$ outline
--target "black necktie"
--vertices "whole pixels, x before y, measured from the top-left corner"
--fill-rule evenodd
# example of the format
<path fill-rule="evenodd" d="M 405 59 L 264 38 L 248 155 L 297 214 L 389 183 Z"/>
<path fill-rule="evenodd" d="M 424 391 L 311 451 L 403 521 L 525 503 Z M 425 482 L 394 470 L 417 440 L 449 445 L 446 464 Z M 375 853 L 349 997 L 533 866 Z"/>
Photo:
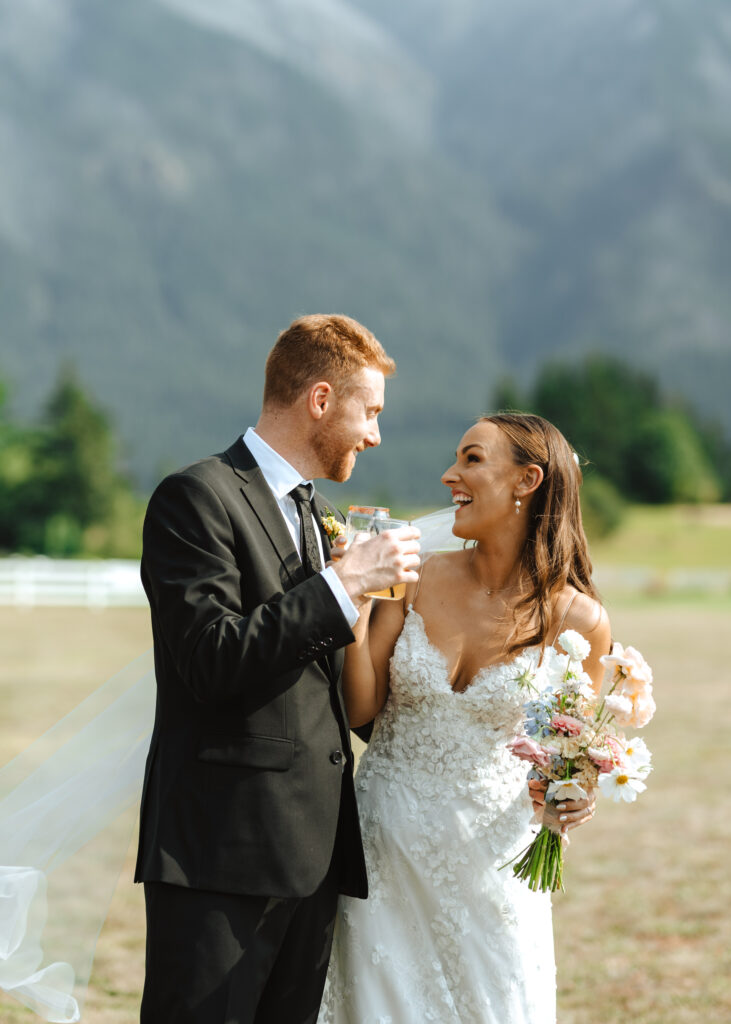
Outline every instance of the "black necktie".
<path fill-rule="evenodd" d="M 312 518 L 312 510 L 309 485 L 301 484 L 288 493 L 295 501 L 300 521 L 300 547 L 302 564 L 308 577 L 321 571 L 322 566 L 320 554 Z"/>

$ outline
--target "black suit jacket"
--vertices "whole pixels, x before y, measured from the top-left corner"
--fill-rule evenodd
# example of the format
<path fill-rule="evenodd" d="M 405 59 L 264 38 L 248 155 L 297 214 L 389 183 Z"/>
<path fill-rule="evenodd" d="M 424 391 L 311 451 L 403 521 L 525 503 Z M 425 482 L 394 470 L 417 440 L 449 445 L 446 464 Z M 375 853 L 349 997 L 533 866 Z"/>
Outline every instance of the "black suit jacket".
<path fill-rule="evenodd" d="M 143 532 L 142 578 L 151 609 L 158 691 L 155 722 L 144 782 L 136 879 L 225 892 L 286 897 L 312 894 L 330 866 L 342 797 L 339 837 L 341 891 L 362 897 L 368 893 L 353 787 L 349 733 L 341 686 L 342 649 L 354 637 L 332 592 L 320 575 L 307 578 L 279 508 L 247 446 L 240 439 L 225 452 L 203 460 L 165 478 L 150 499 Z M 322 513 L 325 501 L 316 494 L 315 504 Z"/>

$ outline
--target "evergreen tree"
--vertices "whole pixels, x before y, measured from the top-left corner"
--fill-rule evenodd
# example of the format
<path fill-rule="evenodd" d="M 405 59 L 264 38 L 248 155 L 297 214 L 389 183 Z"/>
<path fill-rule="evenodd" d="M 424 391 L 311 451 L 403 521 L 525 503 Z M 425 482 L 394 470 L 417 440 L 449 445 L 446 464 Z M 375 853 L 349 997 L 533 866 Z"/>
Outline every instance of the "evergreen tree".
<path fill-rule="evenodd" d="M 40 454 L 44 484 L 48 496 L 47 507 L 74 520 L 82 529 L 109 516 L 113 505 L 115 493 L 123 484 L 115 468 L 115 442 L 107 416 L 86 395 L 71 368 L 64 367 L 47 404 L 44 418 L 45 432 Z"/>
<path fill-rule="evenodd" d="M 544 366 L 523 406 L 553 422 L 581 455 L 589 469 L 611 483 L 624 499 L 654 503 L 717 501 L 722 493 L 720 459 L 716 461 L 712 442 L 685 408 L 665 398 L 653 378 L 615 358 L 593 354 L 580 363 L 553 362 Z M 503 384 L 497 397 L 502 400 L 511 390 Z"/>
<path fill-rule="evenodd" d="M 74 555 L 82 552 L 89 529 L 111 524 L 122 508 L 126 517 L 134 514 L 137 505 L 128 485 L 115 468 L 115 442 L 108 418 L 85 393 L 71 367 L 62 370 L 47 404 L 42 421 L 38 426 L 22 426 L 12 423 L 5 411 L 4 399 L 5 389 L 0 386 L 0 549 L 43 553 L 51 555 Z M 107 553 L 113 553 L 106 538 L 100 546 Z"/>

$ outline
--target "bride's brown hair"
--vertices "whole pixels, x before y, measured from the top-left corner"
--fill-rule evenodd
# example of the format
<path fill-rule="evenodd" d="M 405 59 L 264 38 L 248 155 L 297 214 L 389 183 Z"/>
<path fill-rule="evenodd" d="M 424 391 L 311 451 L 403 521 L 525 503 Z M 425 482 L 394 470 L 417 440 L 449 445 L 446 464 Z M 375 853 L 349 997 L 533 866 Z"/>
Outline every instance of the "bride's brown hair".
<path fill-rule="evenodd" d="M 554 599 L 567 584 L 597 600 L 598 596 L 592 581 L 592 568 L 582 521 L 579 493 L 582 474 L 573 450 L 559 430 L 543 418 L 530 414 L 502 412 L 482 417 L 480 421 L 494 423 L 508 438 L 516 465 L 537 464 L 543 471 L 543 481 L 533 494 L 528 509 L 528 535 L 521 557 L 521 575 L 528 578 L 531 589 L 517 604 L 515 624 L 508 641 L 508 653 L 535 645 L 545 646 L 551 624 Z"/>

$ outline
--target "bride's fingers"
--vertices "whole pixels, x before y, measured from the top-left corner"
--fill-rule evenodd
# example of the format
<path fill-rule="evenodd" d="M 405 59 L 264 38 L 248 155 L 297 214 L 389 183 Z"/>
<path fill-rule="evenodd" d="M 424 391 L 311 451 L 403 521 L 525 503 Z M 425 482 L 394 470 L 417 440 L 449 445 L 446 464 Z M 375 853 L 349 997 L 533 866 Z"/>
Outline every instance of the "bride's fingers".
<path fill-rule="evenodd" d="M 596 804 L 596 798 L 593 794 L 592 797 L 587 799 L 572 801 L 565 801 L 556 805 L 557 810 L 574 812 L 587 809 L 594 809 Z"/>
<path fill-rule="evenodd" d="M 594 816 L 594 808 L 589 806 L 574 810 L 560 810 L 560 806 L 553 806 L 549 804 L 543 808 L 543 823 L 554 831 L 563 833 L 588 821 Z"/>
<path fill-rule="evenodd" d="M 542 809 L 545 804 L 545 795 L 547 787 L 547 783 L 539 780 L 528 780 L 529 799 L 531 799 L 534 811 Z"/>
<path fill-rule="evenodd" d="M 559 820 L 562 829 L 572 829 L 590 820 L 594 815 L 594 809 L 587 809 L 569 814 L 564 813 L 560 815 Z"/>

